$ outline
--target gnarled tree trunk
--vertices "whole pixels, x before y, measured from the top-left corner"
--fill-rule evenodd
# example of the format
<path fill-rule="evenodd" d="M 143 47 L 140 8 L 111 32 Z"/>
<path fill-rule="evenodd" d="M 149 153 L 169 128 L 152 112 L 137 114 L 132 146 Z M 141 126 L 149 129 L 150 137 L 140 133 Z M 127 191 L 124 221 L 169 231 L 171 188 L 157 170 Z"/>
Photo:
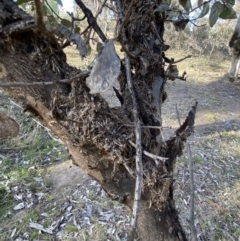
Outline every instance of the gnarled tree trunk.
<path fill-rule="evenodd" d="M 126 71 L 123 60 L 119 79 L 124 103 L 119 108 L 110 108 L 105 100 L 99 94 L 91 95 L 85 81 L 87 75 L 67 64 L 65 55 L 57 42 L 49 32 L 41 32 L 37 29 L 34 19 L 18 7 L 13 1 L 5 0 L 0 0 L 0 62 L 4 67 L 0 70 L 0 82 L 23 82 L 27 83 L 40 82 L 47 83 L 52 80 L 56 84 L 6 88 L 10 95 L 38 115 L 42 122 L 49 128 L 65 143 L 75 163 L 93 178 L 99 182 L 111 198 L 123 203 L 131 209 L 133 201 L 135 182 L 135 149 L 129 142 L 135 142 L 132 108 L 132 104 L 129 91 L 126 85 Z M 135 2 L 129 11 L 129 1 L 117 1 L 123 16 L 119 40 L 130 59 L 134 89 L 139 107 L 138 111 L 143 126 L 162 127 L 161 115 L 162 102 L 165 96 L 164 86 L 166 79 L 164 68 L 163 51 L 165 47 L 163 41 L 164 23 L 163 14 L 156 14 L 155 10 L 161 2 L 144 0 Z M 184 142 L 191 132 L 194 124 L 195 106 L 180 129 L 176 131 L 176 136 L 165 142 L 161 138 L 160 129 L 154 128 L 142 128 L 142 146 L 144 150 L 159 156 L 169 158 L 165 161 L 157 161 L 143 154 L 144 181 L 143 182 L 138 221 L 138 233 L 141 240 L 157 241 L 168 240 L 186 240 L 186 237 L 178 219 L 178 215 L 173 205 L 173 173 L 176 157 L 181 154 Z M 69 79 L 78 75 L 71 83 L 58 83 L 58 79 Z M 123 46 L 128 45 L 128 50 Z"/>

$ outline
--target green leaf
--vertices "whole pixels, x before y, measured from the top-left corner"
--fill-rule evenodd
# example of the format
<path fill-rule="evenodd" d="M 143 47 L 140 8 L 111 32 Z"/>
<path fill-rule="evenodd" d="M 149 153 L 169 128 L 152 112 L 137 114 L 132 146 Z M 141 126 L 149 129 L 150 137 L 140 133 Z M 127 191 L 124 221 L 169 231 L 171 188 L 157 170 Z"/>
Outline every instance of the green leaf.
<path fill-rule="evenodd" d="M 54 13 L 58 14 L 58 3 L 54 0 L 46 0 L 48 1 L 44 1 L 44 5 L 47 7 L 50 12 L 54 14 Z"/>
<path fill-rule="evenodd" d="M 78 26 L 75 26 L 74 28 L 74 32 L 79 34 L 81 30 L 82 29 Z"/>
<path fill-rule="evenodd" d="M 92 50 L 91 46 L 88 42 L 86 45 L 87 49 L 87 55 L 89 56 L 91 54 Z"/>
<path fill-rule="evenodd" d="M 191 0 L 179 0 L 179 2 L 184 9 L 188 12 L 190 12 L 188 11 L 192 8 L 191 4 Z"/>
<path fill-rule="evenodd" d="M 63 6 L 62 1 L 60 0 L 54 0 L 61 6 Z"/>
<path fill-rule="evenodd" d="M 219 16 L 223 9 L 223 4 L 219 2 L 215 2 L 212 7 L 211 10 L 209 19 L 209 23 L 211 27 L 213 27 L 217 21 Z"/>
<path fill-rule="evenodd" d="M 164 2 L 168 4 L 169 6 L 171 4 L 172 0 L 165 0 Z"/>
<path fill-rule="evenodd" d="M 102 49 L 103 47 L 103 44 L 100 42 L 97 42 L 97 44 L 96 49 L 99 54 Z"/>
<path fill-rule="evenodd" d="M 219 17 L 223 19 L 233 19 L 237 18 L 237 14 L 236 13 L 233 9 L 231 5 L 230 4 L 228 5 L 224 5 L 223 8 L 222 12 L 220 13 Z"/>
<path fill-rule="evenodd" d="M 224 1 L 233 6 L 235 5 L 235 0 L 226 0 Z"/>
<path fill-rule="evenodd" d="M 69 28 L 72 27 L 72 22 L 66 19 L 62 19 L 61 22 L 61 24 Z"/>
<path fill-rule="evenodd" d="M 19 5 L 30 2 L 31 1 L 33 0 L 18 0 L 15 2 Z"/>
<path fill-rule="evenodd" d="M 53 16 L 55 15 L 51 15 L 47 17 L 50 24 L 56 24 L 57 23 L 57 19 Z"/>
<path fill-rule="evenodd" d="M 209 10 L 209 2 L 204 2 L 203 9 L 199 16 L 198 17 L 198 18 L 202 18 L 203 17 L 207 14 L 208 14 Z"/>

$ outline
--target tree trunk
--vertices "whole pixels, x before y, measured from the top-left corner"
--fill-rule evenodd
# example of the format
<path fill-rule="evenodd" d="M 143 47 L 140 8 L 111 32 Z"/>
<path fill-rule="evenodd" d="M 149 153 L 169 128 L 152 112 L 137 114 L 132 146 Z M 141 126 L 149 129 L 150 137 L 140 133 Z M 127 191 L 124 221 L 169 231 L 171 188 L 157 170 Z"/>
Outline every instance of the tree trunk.
<path fill-rule="evenodd" d="M 133 108 L 129 92 L 125 86 L 126 78 L 124 65 L 122 65 L 119 80 L 121 84 L 121 91 L 124 102 L 120 108 L 109 108 L 108 103 L 97 94 L 91 96 L 85 81 L 86 75 L 76 78 L 71 84 L 59 84 L 13 88 L 6 88 L 10 95 L 32 112 L 66 144 L 74 162 L 93 178 L 99 182 L 112 199 L 119 201 L 131 209 L 133 202 L 135 182 L 135 149 L 129 141 L 135 142 L 132 109 Z M 60 79 L 68 79 L 82 72 L 66 64 L 66 57 L 57 42 L 50 33 L 43 33 L 38 31 L 33 19 L 16 5 L 13 1 L 5 0 L 0 0 L 0 63 L 3 67 L 0 71 L 0 82 L 41 82 L 56 81 Z M 143 155 L 144 177 L 138 222 L 138 233 L 140 240 L 158 241 L 167 240 L 186 240 L 186 237 L 178 219 L 178 215 L 175 209 L 173 201 L 173 171 L 176 157 L 181 154 L 184 142 L 192 130 L 195 116 L 195 106 L 182 127 L 177 131 L 176 135 L 166 142 L 162 141 L 159 129 L 147 128 L 142 128 L 143 149 L 151 153 L 168 158 L 166 162 L 162 161 L 157 165 L 155 161 L 147 156 Z M 136 1 L 125 20 L 123 27 L 128 41 L 132 70 L 132 76 L 134 87 L 138 102 L 141 121 L 144 126 L 162 126 L 161 107 L 165 95 L 164 86 L 166 79 L 163 65 L 162 52 L 164 48 L 163 35 L 164 30 L 163 26 L 164 20 L 153 11 L 160 2 L 146 1 Z M 122 6 L 123 16 L 127 15 L 129 5 L 128 1 L 123 1 Z M 119 40 L 124 47 L 122 36 L 120 35 Z"/>

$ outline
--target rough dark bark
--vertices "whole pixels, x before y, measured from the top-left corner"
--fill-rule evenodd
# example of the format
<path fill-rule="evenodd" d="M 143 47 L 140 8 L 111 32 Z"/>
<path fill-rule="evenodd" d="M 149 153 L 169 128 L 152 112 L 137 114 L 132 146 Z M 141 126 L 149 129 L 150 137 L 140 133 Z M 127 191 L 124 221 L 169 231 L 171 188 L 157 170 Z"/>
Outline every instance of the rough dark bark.
<path fill-rule="evenodd" d="M 102 185 L 111 198 L 123 203 L 131 209 L 133 201 L 135 178 L 129 170 L 135 173 L 135 149 L 128 141 L 134 142 L 134 128 L 130 126 L 133 119 L 131 98 L 128 90 L 125 86 L 125 75 L 124 70 L 119 78 L 122 84 L 121 92 L 125 103 L 119 108 L 109 108 L 107 103 L 98 95 L 90 95 L 84 77 L 75 79 L 71 84 L 58 84 L 49 86 L 16 88 L 5 89 L 18 101 L 35 112 L 46 126 L 52 130 L 67 146 L 75 164 L 79 166 Z M 0 62 L 7 69 L 0 76 L 0 82 L 30 82 L 51 81 L 66 78 L 70 78 L 81 72 L 66 63 L 66 56 L 53 38 L 36 31 L 34 20 L 20 9 L 13 1 L 5 0 L 0 0 Z M 166 142 L 162 142 L 159 130 L 142 128 L 143 149 L 169 159 L 165 162 L 160 162 L 158 166 L 151 158 L 143 155 L 144 176 L 142 198 L 139 211 L 138 230 L 140 240 L 158 241 L 167 240 L 186 240 L 186 237 L 178 219 L 178 215 L 173 205 L 173 171 L 177 156 L 181 154 L 184 142 L 191 132 L 193 127 L 196 107 L 192 108 L 186 121 L 178 131 L 175 137 Z M 164 47 L 163 36 L 163 19 L 155 15 L 154 10 L 161 1 L 151 2 L 147 1 L 136 1 L 131 12 L 122 27 L 126 33 L 130 53 L 137 58 L 131 58 L 131 66 L 136 71 L 132 75 L 134 88 L 139 106 L 139 112 L 142 124 L 146 126 L 161 126 L 161 112 L 162 100 L 165 94 L 164 87 L 166 80 L 163 65 L 162 52 Z M 129 2 L 125 1 L 121 2 L 124 17 L 128 10 Z M 118 40 L 124 44 L 121 34 Z"/>

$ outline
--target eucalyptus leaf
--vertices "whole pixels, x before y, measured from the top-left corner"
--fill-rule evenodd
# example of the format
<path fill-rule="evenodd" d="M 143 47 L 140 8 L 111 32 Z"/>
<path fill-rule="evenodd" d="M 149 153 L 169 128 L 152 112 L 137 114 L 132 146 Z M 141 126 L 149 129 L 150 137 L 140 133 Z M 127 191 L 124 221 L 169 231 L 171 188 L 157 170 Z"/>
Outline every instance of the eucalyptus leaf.
<path fill-rule="evenodd" d="M 53 16 L 55 15 L 50 15 L 48 16 L 47 17 L 47 18 L 50 24 L 56 24 L 57 23 L 57 19 Z"/>
<path fill-rule="evenodd" d="M 15 2 L 19 5 L 33 1 L 31 0 L 18 0 Z"/>
<path fill-rule="evenodd" d="M 104 45 L 100 42 L 97 42 L 97 44 L 96 49 L 99 54 L 102 50 L 103 46 Z"/>
<path fill-rule="evenodd" d="M 190 12 L 188 11 L 192 8 L 191 4 L 191 0 L 179 0 L 180 5 L 188 12 Z"/>
<path fill-rule="evenodd" d="M 230 4 L 228 5 L 224 5 L 223 8 L 222 12 L 220 13 L 219 17 L 223 19 L 233 19 L 237 18 L 237 14 L 236 13 L 233 9 L 231 5 Z"/>
<path fill-rule="evenodd" d="M 235 5 L 235 0 L 226 0 L 224 1 L 233 6 Z"/>
<path fill-rule="evenodd" d="M 65 26 L 70 28 L 71 26 L 72 28 L 72 22 L 66 19 L 62 19 L 61 22 L 61 24 Z"/>
<path fill-rule="evenodd" d="M 203 10 L 202 11 L 198 17 L 199 18 L 201 18 L 208 14 L 209 10 L 209 2 L 204 2 L 203 6 Z"/>
<path fill-rule="evenodd" d="M 48 2 L 44 1 L 44 5 L 47 9 L 48 7 L 48 9 L 52 14 L 56 14 L 54 13 L 58 14 L 58 3 L 54 0 L 48 0 L 46 1 Z"/>
<path fill-rule="evenodd" d="M 75 34 L 76 33 L 80 33 L 81 29 L 79 26 L 75 26 L 74 29 Z"/>
<path fill-rule="evenodd" d="M 172 0 L 165 0 L 164 3 L 167 3 L 169 6 L 171 4 Z"/>
<path fill-rule="evenodd" d="M 61 6 L 63 6 L 63 4 L 61 0 L 54 0 Z"/>
<path fill-rule="evenodd" d="M 211 10 L 209 19 L 209 23 L 211 27 L 213 27 L 217 21 L 219 16 L 223 9 L 223 4 L 219 2 L 215 2 L 212 7 Z"/>

